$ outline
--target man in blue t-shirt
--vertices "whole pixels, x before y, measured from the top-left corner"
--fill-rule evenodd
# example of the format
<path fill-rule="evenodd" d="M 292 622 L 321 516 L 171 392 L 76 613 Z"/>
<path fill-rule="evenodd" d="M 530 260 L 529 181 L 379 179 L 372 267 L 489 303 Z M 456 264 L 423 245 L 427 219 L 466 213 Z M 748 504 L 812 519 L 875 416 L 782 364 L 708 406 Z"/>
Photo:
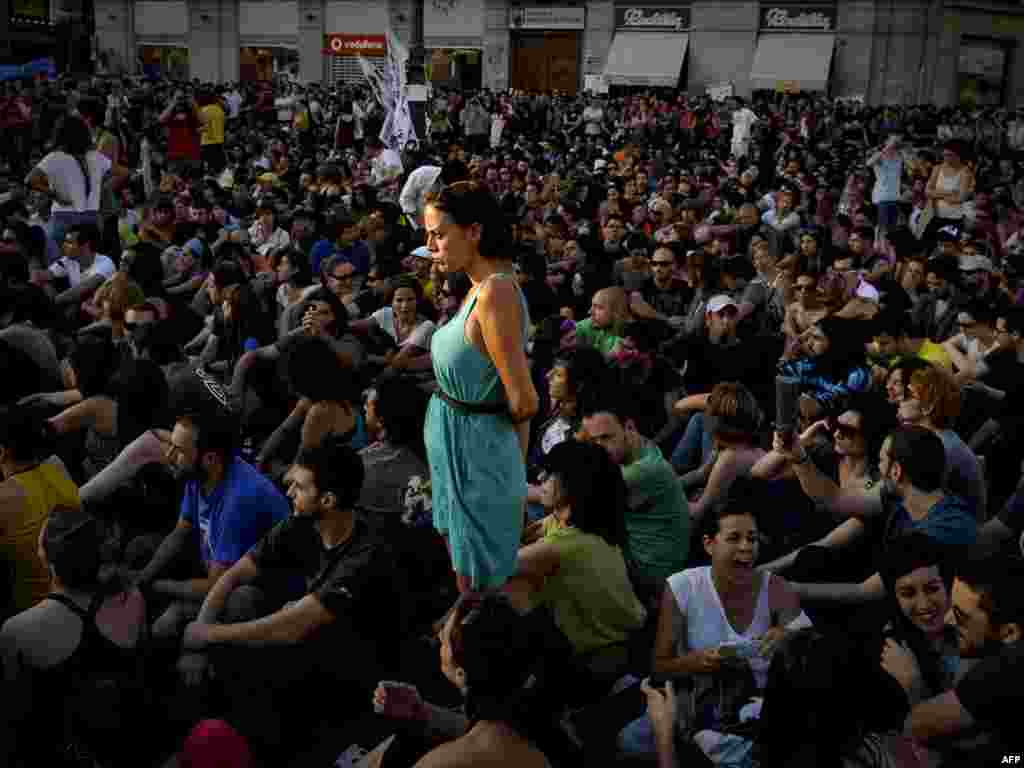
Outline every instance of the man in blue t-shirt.
<path fill-rule="evenodd" d="M 965 552 L 977 539 L 976 513 L 968 501 L 948 493 L 942 486 L 946 463 L 945 450 L 941 440 L 932 430 L 912 426 L 899 428 L 886 438 L 879 452 L 879 482 L 856 488 L 842 488 L 815 467 L 797 439 L 795 452 L 786 450 L 780 435 L 775 438 L 775 450 L 789 462 L 804 491 L 810 498 L 823 504 L 842 522 L 823 538 L 809 545 L 835 551 L 849 550 L 868 535 L 869 528 L 882 528 L 882 546 L 895 537 L 910 531 L 923 533 L 949 549 L 952 557 Z M 792 585 L 802 599 L 859 603 L 884 598 L 886 593 L 880 574 L 876 573 L 860 583 L 801 583 Z M 761 567 L 779 573 L 794 566 L 802 548 Z"/>
<path fill-rule="evenodd" d="M 228 416 L 187 414 L 177 418 L 167 450 L 171 469 L 185 482 L 179 520 L 174 530 L 165 538 L 148 564 L 138 575 L 136 584 L 172 601 L 153 626 L 154 637 L 177 638 L 187 622 L 195 618 L 204 598 L 220 577 L 261 539 L 272 527 L 289 516 L 289 502 L 272 482 L 235 454 L 236 429 Z M 189 566 L 172 569 L 185 556 L 190 545 L 197 546 Z M 173 573 L 191 578 L 164 578 Z"/>

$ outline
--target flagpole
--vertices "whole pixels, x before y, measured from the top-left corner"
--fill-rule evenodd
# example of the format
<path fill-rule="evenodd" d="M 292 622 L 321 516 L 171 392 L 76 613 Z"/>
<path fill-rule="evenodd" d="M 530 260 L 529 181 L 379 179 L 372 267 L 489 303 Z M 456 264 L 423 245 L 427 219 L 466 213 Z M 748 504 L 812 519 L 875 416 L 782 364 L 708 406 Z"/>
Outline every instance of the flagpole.
<path fill-rule="evenodd" d="M 421 86 L 426 85 L 425 73 L 424 22 L 424 0 L 413 0 L 413 13 L 411 29 L 411 39 L 406 81 L 409 86 Z M 413 125 L 420 142 L 424 141 L 426 136 L 426 102 L 417 98 L 409 100 L 409 108 Z M 413 91 L 422 91 L 422 88 L 414 88 Z"/>

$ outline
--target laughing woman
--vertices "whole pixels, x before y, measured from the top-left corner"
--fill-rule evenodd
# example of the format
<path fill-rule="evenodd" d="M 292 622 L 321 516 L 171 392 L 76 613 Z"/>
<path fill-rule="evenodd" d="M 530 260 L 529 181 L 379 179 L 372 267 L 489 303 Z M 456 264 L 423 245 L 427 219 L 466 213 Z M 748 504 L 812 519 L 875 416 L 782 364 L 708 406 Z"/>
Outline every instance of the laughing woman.
<path fill-rule="evenodd" d="M 424 214 L 428 248 L 453 272 L 465 272 L 473 285 L 457 314 L 434 333 L 431 342 L 432 365 L 439 387 L 429 406 L 424 434 L 431 472 L 434 525 L 447 540 L 460 592 L 500 588 L 515 571 L 527 489 L 525 461 L 529 436 L 529 422 L 540 407 L 525 353 L 530 314 L 513 272 L 510 231 L 493 196 L 474 182 L 459 182 L 428 198 Z"/>

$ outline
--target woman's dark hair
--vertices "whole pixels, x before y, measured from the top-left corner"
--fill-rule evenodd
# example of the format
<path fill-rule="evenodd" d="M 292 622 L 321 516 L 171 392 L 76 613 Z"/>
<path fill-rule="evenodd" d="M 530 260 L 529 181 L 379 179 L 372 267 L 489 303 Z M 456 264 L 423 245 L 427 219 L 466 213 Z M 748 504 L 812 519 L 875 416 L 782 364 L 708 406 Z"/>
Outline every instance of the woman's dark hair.
<path fill-rule="evenodd" d="M 19 462 L 40 461 L 52 452 L 53 444 L 53 436 L 47 424 L 45 415 L 39 408 L 11 407 L 0 407 L 0 445 L 8 451 Z"/>
<path fill-rule="evenodd" d="M 150 243 L 140 241 L 130 248 L 134 255 L 128 268 L 129 277 L 141 287 L 145 296 L 149 298 L 163 297 L 165 291 L 163 283 L 164 275 L 160 251 L 158 247 Z"/>
<path fill-rule="evenodd" d="M 87 154 L 93 147 L 93 140 L 89 128 L 81 118 L 71 115 L 66 115 L 58 126 L 56 134 L 56 145 L 75 158 L 78 163 L 83 176 L 85 195 L 87 200 L 91 193 L 91 185 L 92 181 L 87 162 Z"/>
<path fill-rule="evenodd" d="M 429 396 L 413 382 L 400 379 L 385 379 L 376 384 L 376 414 L 386 431 L 388 441 L 396 445 L 409 447 L 420 459 L 427 460 L 423 432 Z"/>
<path fill-rule="evenodd" d="M 872 468 L 876 468 L 880 450 L 887 436 L 898 427 L 896 413 L 880 392 L 855 392 L 845 397 L 836 413 L 837 416 L 845 410 L 857 412 L 861 418 L 861 433 L 865 442 L 866 459 Z"/>
<path fill-rule="evenodd" d="M 70 365 L 75 370 L 77 388 L 84 399 L 106 392 L 112 372 L 116 370 L 118 362 L 118 353 L 111 339 L 89 335 L 80 338 L 70 356 Z"/>
<path fill-rule="evenodd" d="M 445 279 L 449 287 L 449 296 L 460 304 L 465 299 L 472 287 L 471 281 L 468 275 L 462 272 L 448 272 Z"/>
<path fill-rule="evenodd" d="M 723 497 L 713 504 L 704 518 L 702 529 L 702 535 L 712 538 L 720 532 L 722 519 L 732 516 L 750 516 L 759 525 L 759 511 L 764 505 L 766 483 L 747 476 L 740 476 L 735 479 Z"/>
<path fill-rule="evenodd" d="M 608 365 L 599 351 L 592 347 L 581 346 L 573 349 L 565 354 L 555 358 L 551 367 L 564 367 L 567 371 L 570 390 L 575 397 L 579 397 L 585 392 L 601 393 L 608 385 L 610 380 Z"/>
<path fill-rule="evenodd" d="M 285 351 L 282 361 L 288 383 L 292 392 L 299 396 L 308 398 L 314 402 L 344 402 L 353 403 L 358 401 L 358 388 L 354 372 L 342 364 L 336 353 L 325 340 L 307 335 L 298 335 Z"/>
<path fill-rule="evenodd" d="M 390 286 L 386 294 L 385 302 L 388 306 L 393 302 L 395 293 L 400 289 L 407 289 L 413 291 L 418 304 L 423 300 L 423 289 L 419 281 L 412 277 L 407 276 L 403 276 Z"/>
<path fill-rule="evenodd" d="M 755 397 L 741 382 L 721 382 L 712 389 L 705 410 L 707 423 L 705 428 L 716 437 L 733 443 L 738 442 L 749 444 L 756 442 L 758 431 L 763 421 L 763 415 Z"/>
<path fill-rule="evenodd" d="M 284 257 L 288 257 L 291 270 L 288 280 L 289 285 L 296 288 L 303 288 L 313 284 L 312 269 L 308 257 L 300 247 L 294 246 L 275 250 L 271 266 L 276 271 Z"/>
<path fill-rule="evenodd" d="M 907 645 L 917 659 L 924 680 L 934 694 L 944 690 L 944 673 L 941 656 L 934 648 L 931 643 L 904 613 L 900 607 L 895 593 L 897 580 L 918 569 L 936 566 L 948 594 L 952 588 L 955 566 L 955 553 L 932 537 L 920 532 L 909 532 L 895 538 L 886 548 L 884 561 L 880 570 L 880 575 L 885 586 L 893 621 L 886 634 Z"/>
<path fill-rule="evenodd" d="M 507 258 L 511 256 L 509 245 L 512 241 L 511 230 L 499 204 L 487 189 L 475 181 L 463 181 L 444 188 L 439 192 L 428 195 L 426 204 L 442 213 L 457 226 L 466 227 L 476 224 L 481 226 L 479 249 L 480 256 L 488 260 Z"/>
<path fill-rule="evenodd" d="M 117 438 L 123 448 L 145 431 L 156 425 L 164 426 L 167 418 L 170 395 L 167 381 L 159 365 L 149 360 L 130 360 L 123 361 L 109 384 L 108 390 L 117 403 Z"/>
<path fill-rule="evenodd" d="M 829 316 L 815 324 L 829 340 L 829 346 L 825 353 L 818 357 L 815 362 L 815 368 L 817 372 L 834 382 L 844 381 L 853 369 L 865 366 L 864 345 L 868 339 L 870 325 L 860 321 Z"/>
<path fill-rule="evenodd" d="M 81 508 L 57 507 L 49 515 L 42 538 L 42 548 L 50 565 L 63 586 L 67 588 L 85 588 L 98 586 L 101 557 L 102 534 L 97 520 Z"/>
<path fill-rule="evenodd" d="M 310 293 L 306 298 L 302 314 L 315 302 L 325 302 L 330 306 L 335 319 L 333 326 L 329 331 L 334 338 L 339 338 L 348 332 L 349 319 L 347 310 L 339 298 L 331 291 L 326 288 L 322 287 Z"/>
<path fill-rule="evenodd" d="M 465 671 L 467 689 L 465 710 L 471 723 L 486 720 L 506 723 L 527 737 L 530 722 L 544 715 L 529 706 L 527 682 L 538 665 L 537 649 L 540 638 L 535 623 L 515 609 L 506 597 L 498 593 L 470 593 L 460 598 L 453 610 L 452 630 L 449 636 L 453 662 Z M 537 708 L 541 702 L 532 702 Z"/>
<path fill-rule="evenodd" d="M 613 546 L 622 545 L 624 538 L 624 523 L 628 492 L 622 476 L 604 449 L 594 444 L 568 440 L 557 445 L 543 458 L 542 463 L 557 479 L 563 502 L 568 504 L 572 511 L 571 524 L 582 531 L 600 536 Z"/>

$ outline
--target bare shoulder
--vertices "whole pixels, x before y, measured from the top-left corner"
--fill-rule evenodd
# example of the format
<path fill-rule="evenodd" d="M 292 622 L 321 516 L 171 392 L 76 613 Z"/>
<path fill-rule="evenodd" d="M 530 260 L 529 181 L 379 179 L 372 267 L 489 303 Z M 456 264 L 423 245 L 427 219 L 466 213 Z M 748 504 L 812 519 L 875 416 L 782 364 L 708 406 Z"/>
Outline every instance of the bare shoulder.
<path fill-rule="evenodd" d="M 484 281 L 479 289 L 478 298 L 478 303 L 488 304 L 497 306 L 514 303 L 518 307 L 519 299 L 519 288 L 514 278 L 501 275 L 496 275 Z"/>

